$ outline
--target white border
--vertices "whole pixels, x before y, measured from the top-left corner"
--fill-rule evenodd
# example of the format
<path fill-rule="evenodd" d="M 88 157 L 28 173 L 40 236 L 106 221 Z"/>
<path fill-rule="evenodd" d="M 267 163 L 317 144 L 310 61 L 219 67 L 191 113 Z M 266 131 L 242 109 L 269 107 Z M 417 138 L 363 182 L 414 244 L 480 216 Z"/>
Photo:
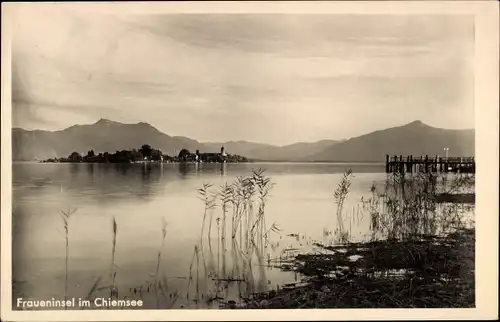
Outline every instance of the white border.
<path fill-rule="evenodd" d="M 497 1 L 418 1 L 322 2 L 249 2 L 169 2 L 72 3 L 2 3 L 2 65 L 1 86 L 2 90 L 1 127 L 1 178 L 2 182 L 1 197 L 1 319 L 8 321 L 122 321 L 205 320 L 341 320 L 444 319 L 498 319 L 498 199 L 499 132 L 498 128 L 499 86 L 499 19 L 499 6 Z M 157 14 L 164 13 L 294 13 L 313 14 L 317 13 L 346 14 L 475 14 L 476 57 L 475 64 L 476 157 L 477 161 L 476 187 L 477 191 L 476 244 L 476 309 L 365 309 L 281 310 L 171 310 L 103 311 L 55 311 L 33 312 L 11 310 L 11 208 L 11 84 L 10 19 L 17 9 L 24 6 L 69 6 L 73 9 L 114 13 Z"/>

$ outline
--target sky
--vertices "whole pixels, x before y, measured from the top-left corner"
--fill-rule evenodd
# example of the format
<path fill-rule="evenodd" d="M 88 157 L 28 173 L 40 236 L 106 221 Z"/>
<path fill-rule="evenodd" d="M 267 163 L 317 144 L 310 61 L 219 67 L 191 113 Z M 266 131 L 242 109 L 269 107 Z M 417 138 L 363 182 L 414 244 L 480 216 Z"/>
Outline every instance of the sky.
<path fill-rule="evenodd" d="M 445 128 L 474 128 L 474 16 L 413 15 L 283 14 L 193 14 L 103 15 L 54 6 L 47 8 L 28 7 L 15 14 L 12 36 L 12 103 L 13 126 L 28 129 L 58 130 L 77 124 L 91 124 L 102 118 L 125 123 L 147 122 L 166 134 L 184 136 L 204 142 L 214 142 L 242 140 L 280 145 L 329 139 L 344 139 L 418 120 L 433 126 Z"/>

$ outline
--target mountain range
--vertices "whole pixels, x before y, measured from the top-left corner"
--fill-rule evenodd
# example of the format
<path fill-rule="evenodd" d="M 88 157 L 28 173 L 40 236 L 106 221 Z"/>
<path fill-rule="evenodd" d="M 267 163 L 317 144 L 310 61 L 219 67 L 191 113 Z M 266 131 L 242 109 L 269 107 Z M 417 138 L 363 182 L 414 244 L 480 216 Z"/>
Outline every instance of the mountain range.
<path fill-rule="evenodd" d="M 84 125 L 75 125 L 60 131 L 28 130 L 13 127 L 12 133 L 13 161 L 39 160 L 67 156 L 75 151 L 82 153 L 92 150 L 96 152 L 113 152 L 126 149 L 138 149 L 144 144 L 148 144 L 168 155 L 172 155 L 185 148 L 191 151 L 218 152 L 223 145 L 228 153 L 241 155 L 253 160 L 268 161 L 322 161 L 326 162 L 339 161 L 365 161 L 384 162 L 386 154 L 397 155 L 444 155 L 443 147 L 449 148 L 449 156 L 474 156 L 475 129 L 453 130 L 432 127 L 417 120 L 405 125 L 377 131 L 345 140 L 323 140 L 316 142 L 302 142 L 281 146 L 243 141 L 215 142 L 201 142 L 187 137 L 177 136 L 169 136 L 147 123 L 126 124 L 105 119 L 101 119 L 95 123 Z"/>

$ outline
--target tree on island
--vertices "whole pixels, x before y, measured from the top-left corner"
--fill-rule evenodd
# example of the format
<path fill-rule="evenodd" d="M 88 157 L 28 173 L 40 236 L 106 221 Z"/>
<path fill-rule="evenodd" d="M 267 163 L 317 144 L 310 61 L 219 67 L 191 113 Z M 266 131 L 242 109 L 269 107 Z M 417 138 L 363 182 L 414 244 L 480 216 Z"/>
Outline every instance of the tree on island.
<path fill-rule="evenodd" d="M 150 145 L 146 144 L 144 144 L 139 151 L 140 152 L 142 153 L 143 157 L 150 159 L 152 154 L 152 147 Z"/>
<path fill-rule="evenodd" d="M 139 161 L 144 159 L 144 158 L 143 154 L 139 151 L 135 149 L 133 149 L 130 154 L 131 156 L 132 161 L 135 162 Z"/>
<path fill-rule="evenodd" d="M 162 159 L 163 153 L 159 150 L 153 149 L 151 152 L 151 160 L 154 161 L 161 161 Z"/>
<path fill-rule="evenodd" d="M 189 150 L 185 149 L 183 149 L 179 152 L 178 157 L 180 160 L 184 160 L 185 161 L 187 157 L 191 154 Z"/>
<path fill-rule="evenodd" d="M 68 159 L 71 161 L 69 162 L 81 162 L 82 158 L 80 154 L 78 152 L 74 152 L 72 153 L 71 153 Z"/>

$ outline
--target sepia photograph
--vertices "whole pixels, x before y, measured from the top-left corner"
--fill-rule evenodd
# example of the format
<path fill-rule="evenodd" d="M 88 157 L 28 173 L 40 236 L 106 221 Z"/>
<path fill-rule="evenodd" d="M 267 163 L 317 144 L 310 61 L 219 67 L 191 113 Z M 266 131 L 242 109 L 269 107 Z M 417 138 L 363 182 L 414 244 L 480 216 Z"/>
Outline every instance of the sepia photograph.
<path fill-rule="evenodd" d="M 304 318 L 315 308 L 329 319 L 342 309 L 402 309 L 460 309 L 449 316 L 489 317 L 497 311 L 498 245 L 498 104 L 498 24 L 498 3 L 470 2 L 423 7 L 372 1 L 362 7 L 343 3 L 218 3 L 219 8 L 199 3 L 129 3 L 44 3 L 9 4 L 7 32 L 2 29 L 2 138 L 2 192 L 2 228 L 2 268 L 2 320 L 24 319 L 24 313 L 43 321 L 54 311 L 60 319 L 96 319 L 116 317 L 149 319 L 188 319 L 182 313 L 208 312 L 220 320 L 227 311 L 234 320 L 261 311 L 254 319 L 269 319 L 276 312 Z"/>

